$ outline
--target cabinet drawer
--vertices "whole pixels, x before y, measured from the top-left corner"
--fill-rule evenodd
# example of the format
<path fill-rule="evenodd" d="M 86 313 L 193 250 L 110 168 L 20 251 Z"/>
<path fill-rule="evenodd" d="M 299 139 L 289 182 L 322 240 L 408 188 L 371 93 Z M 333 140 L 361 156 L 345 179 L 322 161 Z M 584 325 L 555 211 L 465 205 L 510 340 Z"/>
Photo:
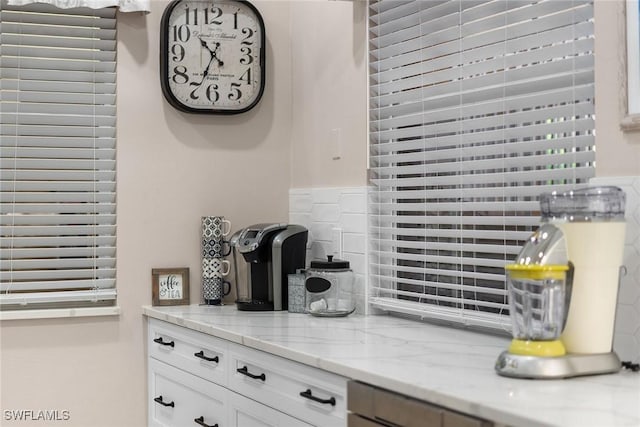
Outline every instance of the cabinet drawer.
<path fill-rule="evenodd" d="M 330 373 L 279 357 L 230 343 L 229 350 L 229 388 L 236 392 L 275 408 L 311 424 L 325 427 L 346 425 L 346 379 Z"/>
<path fill-rule="evenodd" d="M 173 367 L 153 359 L 149 359 L 148 371 L 149 375 L 148 408 L 149 426 L 162 426 L 166 427 L 187 426 L 227 426 L 226 402 L 228 390 Z"/>
<path fill-rule="evenodd" d="M 313 427 L 302 421 L 232 392 L 230 394 L 228 402 L 229 412 L 229 426 L 234 427 Z"/>
<path fill-rule="evenodd" d="M 228 343 L 223 340 L 195 331 L 150 318 L 148 336 L 148 346 L 149 356 L 156 359 L 184 370 L 188 372 L 214 382 L 220 385 L 226 385 L 227 373 L 227 358 L 226 354 Z"/>

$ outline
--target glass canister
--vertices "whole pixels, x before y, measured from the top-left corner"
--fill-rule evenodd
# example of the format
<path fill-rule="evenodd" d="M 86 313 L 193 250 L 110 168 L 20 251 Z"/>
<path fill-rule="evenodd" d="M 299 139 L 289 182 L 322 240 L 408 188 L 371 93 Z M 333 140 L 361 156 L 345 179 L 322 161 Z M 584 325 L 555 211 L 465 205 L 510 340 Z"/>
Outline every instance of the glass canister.
<path fill-rule="evenodd" d="M 333 317 L 345 316 L 355 311 L 355 301 L 353 293 L 354 274 L 348 261 L 335 259 L 330 254 L 326 260 L 315 260 L 310 262 L 310 267 L 305 274 L 305 290 L 306 312 L 314 316 Z"/>

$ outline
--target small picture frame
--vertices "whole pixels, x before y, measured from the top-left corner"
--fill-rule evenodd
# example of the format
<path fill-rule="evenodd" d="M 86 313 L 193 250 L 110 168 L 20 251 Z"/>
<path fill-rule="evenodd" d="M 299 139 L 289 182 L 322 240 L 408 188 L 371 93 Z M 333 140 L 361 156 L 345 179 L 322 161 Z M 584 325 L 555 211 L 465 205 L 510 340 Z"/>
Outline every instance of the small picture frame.
<path fill-rule="evenodd" d="M 152 305 L 156 306 L 189 305 L 189 268 L 154 268 L 152 271 Z"/>
<path fill-rule="evenodd" d="M 623 114 L 620 127 L 624 131 L 635 132 L 640 131 L 640 0 L 627 0 L 623 3 L 626 6 L 624 19 L 626 25 L 619 26 L 626 29 L 626 44 L 625 55 L 624 59 L 620 62 L 623 69 L 624 78 L 622 83 L 620 100 Z"/>

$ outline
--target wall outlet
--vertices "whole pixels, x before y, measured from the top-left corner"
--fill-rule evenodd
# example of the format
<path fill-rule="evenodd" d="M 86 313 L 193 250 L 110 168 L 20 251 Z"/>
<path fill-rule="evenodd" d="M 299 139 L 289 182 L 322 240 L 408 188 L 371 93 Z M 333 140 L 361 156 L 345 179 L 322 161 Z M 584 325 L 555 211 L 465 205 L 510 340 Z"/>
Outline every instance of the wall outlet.
<path fill-rule="evenodd" d="M 332 228 L 332 254 L 337 258 L 342 258 L 342 228 Z"/>
<path fill-rule="evenodd" d="M 341 128 L 335 128 L 331 130 L 331 134 L 330 138 L 331 142 L 331 152 L 332 160 L 337 160 L 341 159 L 342 153 L 342 147 Z"/>

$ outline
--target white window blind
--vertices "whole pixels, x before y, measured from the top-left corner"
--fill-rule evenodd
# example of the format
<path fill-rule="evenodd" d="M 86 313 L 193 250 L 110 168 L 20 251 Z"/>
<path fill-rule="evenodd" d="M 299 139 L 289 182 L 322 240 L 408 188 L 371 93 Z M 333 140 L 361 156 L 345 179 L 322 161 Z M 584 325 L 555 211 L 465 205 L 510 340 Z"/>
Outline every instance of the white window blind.
<path fill-rule="evenodd" d="M 113 305 L 115 300 L 116 236 L 115 128 L 116 122 L 116 26 L 115 9 L 58 9 L 49 5 L 10 6 L 2 0 L 0 12 L 0 111 L 1 160 L 0 195 L 1 199 L 0 226 L 0 309 L 5 310 Z"/>
<path fill-rule="evenodd" d="M 465 325 L 509 329 L 504 265 L 514 259 L 524 242 L 539 222 L 539 193 L 572 188 L 595 175 L 594 106 L 593 4 L 588 1 L 471 1 L 382 1 L 371 2 L 369 13 L 370 93 L 370 163 L 373 187 L 370 198 L 370 304 L 384 310 L 461 323 Z"/>

